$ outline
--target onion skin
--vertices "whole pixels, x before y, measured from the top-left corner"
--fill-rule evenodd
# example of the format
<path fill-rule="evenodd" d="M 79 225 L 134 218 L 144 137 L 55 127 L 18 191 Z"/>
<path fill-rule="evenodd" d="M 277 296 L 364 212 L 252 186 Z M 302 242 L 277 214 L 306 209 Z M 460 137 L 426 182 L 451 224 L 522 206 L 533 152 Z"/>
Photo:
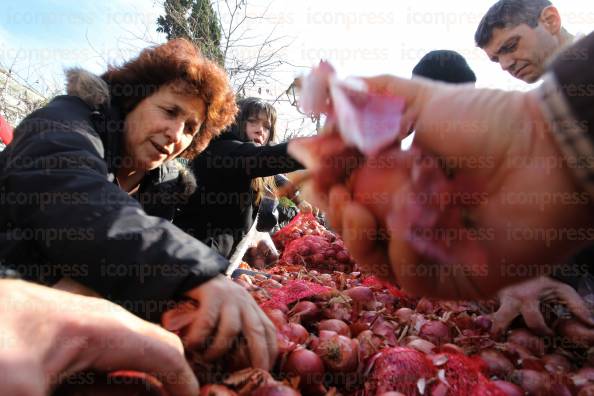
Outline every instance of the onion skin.
<path fill-rule="evenodd" d="M 291 318 L 299 318 L 300 322 L 304 325 L 308 325 L 318 319 L 320 314 L 320 310 L 316 304 L 310 301 L 299 301 L 293 308 L 290 313 Z"/>
<path fill-rule="evenodd" d="M 397 310 L 394 314 L 399 323 L 404 324 L 409 323 L 411 317 L 414 312 L 411 308 L 402 307 Z"/>
<path fill-rule="evenodd" d="M 327 369 L 334 373 L 345 373 L 354 371 L 358 365 L 359 350 L 357 340 L 353 339 L 331 332 L 321 331 L 319 342 L 315 347 L 314 351 L 323 361 Z M 323 333 L 334 333 L 329 335 Z"/>
<path fill-rule="evenodd" d="M 407 343 L 407 347 L 420 351 L 426 354 L 430 354 L 434 351 L 436 347 L 435 344 L 431 343 L 431 342 L 424 339 L 419 338 L 411 341 Z"/>
<path fill-rule="evenodd" d="M 375 335 L 371 330 L 365 330 L 357 335 L 357 339 L 359 343 L 359 351 L 361 361 L 366 361 L 380 350 L 382 343 L 381 339 Z"/>
<path fill-rule="evenodd" d="M 321 321 L 318 325 L 318 329 L 321 330 L 333 331 L 340 335 L 342 335 L 351 338 L 351 332 L 349 327 L 344 321 L 336 319 L 328 319 Z"/>

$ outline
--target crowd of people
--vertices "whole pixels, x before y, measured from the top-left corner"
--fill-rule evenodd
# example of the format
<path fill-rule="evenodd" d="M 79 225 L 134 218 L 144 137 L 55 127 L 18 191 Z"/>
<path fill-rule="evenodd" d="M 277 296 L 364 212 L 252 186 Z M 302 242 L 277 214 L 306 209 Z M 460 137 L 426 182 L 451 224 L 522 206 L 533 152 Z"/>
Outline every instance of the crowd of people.
<path fill-rule="evenodd" d="M 0 388 L 3 394 L 45 395 L 65 376 L 83 370 L 131 369 L 155 374 L 172 395 L 196 395 L 198 384 L 186 362 L 180 338 L 156 325 L 162 313 L 181 300 L 197 301 L 199 308 L 192 320 L 178 325 L 185 328 L 184 347 L 199 350 L 208 361 L 223 357 L 238 336 L 246 339 L 252 366 L 270 370 L 277 355 L 275 327 L 247 292 L 224 275 L 232 251 L 253 225 L 263 200 L 276 194 L 277 175 L 307 168 L 308 160 L 299 154 L 307 138 L 275 144 L 276 109 L 256 97 L 236 100 L 224 70 L 204 57 L 194 45 L 181 38 L 142 51 L 137 57 L 98 76 L 77 68 L 67 73 L 67 92 L 25 118 L 14 130 L 14 138 L 0 154 L 0 334 Z M 530 328 L 543 333 L 549 332 L 538 306 L 543 298 L 561 300 L 585 325 L 594 326 L 588 303 L 578 292 L 591 287 L 590 239 L 518 240 L 506 238 L 505 227 L 510 224 L 542 229 L 590 228 L 593 219 L 594 91 L 594 34 L 577 40 L 563 28 L 558 10 L 547 0 L 500 0 L 487 13 L 477 29 L 475 41 L 488 57 L 516 78 L 542 85 L 527 93 L 475 89 L 476 76 L 462 56 L 452 51 L 435 51 L 424 57 L 414 69 L 412 80 L 386 75 L 364 79 L 371 90 L 403 97 L 407 105 L 404 117 L 413 123 L 412 144 L 438 156 L 490 156 L 497 164 L 482 173 L 490 198 L 517 191 L 586 197 L 578 204 L 568 205 L 557 199 L 544 206 L 507 204 L 493 198 L 473 213 L 479 225 L 495 228 L 495 238 L 488 242 L 490 281 L 500 286 L 500 308 L 494 315 L 496 331 L 502 331 L 520 314 Z M 390 219 L 377 219 L 366 207 L 352 200 L 342 180 L 333 180 L 325 191 L 316 190 L 311 202 L 322 209 L 335 230 L 343 232 L 346 246 L 359 263 L 371 272 L 378 261 L 389 262 L 397 284 L 415 295 L 467 297 L 484 289 L 470 279 L 445 279 L 416 275 L 415 267 L 436 265 L 415 254 Z M 535 267 L 568 265 L 571 278 L 554 272 L 532 279 L 505 277 L 499 269 L 507 262 Z M 389 244 L 351 236 L 360 234 L 343 231 L 374 228 L 383 221 L 391 232 Z M 511 157 L 529 159 L 547 157 L 562 159 L 546 168 L 503 166 Z M 437 130 L 455 119 L 457 127 Z M 476 169 L 460 167 L 457 172 L 477 173 Z M 406 185 L 395 194 L 407 194 Z M 107 347 L 118 339 L 117 348 Z"/>

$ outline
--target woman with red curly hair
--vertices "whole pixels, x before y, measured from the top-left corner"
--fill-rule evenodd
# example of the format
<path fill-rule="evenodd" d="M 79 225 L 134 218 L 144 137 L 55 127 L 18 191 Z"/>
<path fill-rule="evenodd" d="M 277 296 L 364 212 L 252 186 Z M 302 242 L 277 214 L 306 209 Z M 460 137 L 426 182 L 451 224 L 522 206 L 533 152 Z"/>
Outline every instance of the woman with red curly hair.
<path fill-rule="evenodd" d="M 176 206 L 191 194 L 195 185 L 190 174 L 179 167 L 175 157 L 192 158 L 233 121 L 236 111 L 235 99 L 224 70 L 202 56 L 194 45 L 182 38 L 141 51 L 138 56 L 119 67 L 111 67 L 100 78 L 82 70 L 68 71 L 67 95 L 56 97 L 45 107 L 32 113 L 15 129 L 14 140 L 0 156 L 0 263 L 22 274 L 23 278 L 46 284 L 74 284 L 118 303 L 143 318 L 157 321 L 170 303 L 180 299 L 194 299 L 200 304 L 196 314 L 173 330 L 184 330 L 186 346 L 203 348 L 205 359 L 217 359 L 234 343 L 230 341 L 241 333 L 248 340 L 252 365 L 269 369 L 277 352 L 274 327 L 245 290 L 220 275 L 228 265 L 227 261 L 171 223 Z"/>

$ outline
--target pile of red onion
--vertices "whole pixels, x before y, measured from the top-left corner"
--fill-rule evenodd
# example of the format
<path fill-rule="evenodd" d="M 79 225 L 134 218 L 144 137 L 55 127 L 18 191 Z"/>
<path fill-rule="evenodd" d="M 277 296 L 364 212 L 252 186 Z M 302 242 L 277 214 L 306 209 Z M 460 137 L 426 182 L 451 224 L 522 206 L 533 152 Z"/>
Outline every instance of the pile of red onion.
<path fill-rule="evenodd" d="M 491 322 L 488 316 L 498 307 L 494 301 L 475 302 L 439 301 L 409 297 L 396 287 L 364 273 L 337 271 L 330 259 L 322 269 L 305 261 L 301 264 L 277 265 L 264 270 L 272 277 L 243 275 L 236 281 L 248 290 L 276 326 L 279 351 L 277 362 L 270 373 L 250 368 L 249 360 L 240 345 L 232 354 L 233 358 L 213 365 L 206 365 L 197 358 L 191 361 L 203 387 L 200 395 L 326 395 L 411 395 L 450 396 L 589 395 L 594 391 L 594 342 L 571 320 L 557 319 L 558 336 L 540 338 L 518 325 L 503 336 L 496 337 L 490 334 Z M 293 227 L 294 241 L 321 238 L 328 243 L 340 243 L 340 238 L 331 235 L 320 225 L 309 222 L 308 229 L 315 230 L 317 236 L 307 235 Z M 293 241 L 286 236 L 283 246 L 287 249 Z M 209 377 L 222 379 L 215 384 L 208 384 Z M 302 252 L 305 257 L 316 254 L 314 245 L 313 251 Z M 182 313 L 193 308 L 185 305 Z"/>

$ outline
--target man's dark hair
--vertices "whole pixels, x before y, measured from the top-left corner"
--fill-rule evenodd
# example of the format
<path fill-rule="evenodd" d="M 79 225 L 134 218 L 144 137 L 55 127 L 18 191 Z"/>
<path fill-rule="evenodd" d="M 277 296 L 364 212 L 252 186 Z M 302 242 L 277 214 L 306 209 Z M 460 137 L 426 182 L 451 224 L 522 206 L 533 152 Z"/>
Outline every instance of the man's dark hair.
<path fill-rule="evenodd" d="M 475 33 L 475 42 L 478 47 L 483 48 L 488 44 L 492 37 L 493 30 L 497 28 L 515 27 L 521 24 L 526 24 L 534 29 L 538 25 L 538 21 L 543 9 L 553 4 L 548 0 L 500 0 L 491 7 L 482 19 Z"/>
<path fill-rule="evenodd" d="M 464 57 L 457 52 L 449 50 L 438 50 L 430 52 L 424 56 L 414 68 L 412 74 L 416 76 L 428 78 L 434 80 L 451 83 L 472 83 L 476 82 L 476 78 L 475 74 L 469 66 Z"/>

